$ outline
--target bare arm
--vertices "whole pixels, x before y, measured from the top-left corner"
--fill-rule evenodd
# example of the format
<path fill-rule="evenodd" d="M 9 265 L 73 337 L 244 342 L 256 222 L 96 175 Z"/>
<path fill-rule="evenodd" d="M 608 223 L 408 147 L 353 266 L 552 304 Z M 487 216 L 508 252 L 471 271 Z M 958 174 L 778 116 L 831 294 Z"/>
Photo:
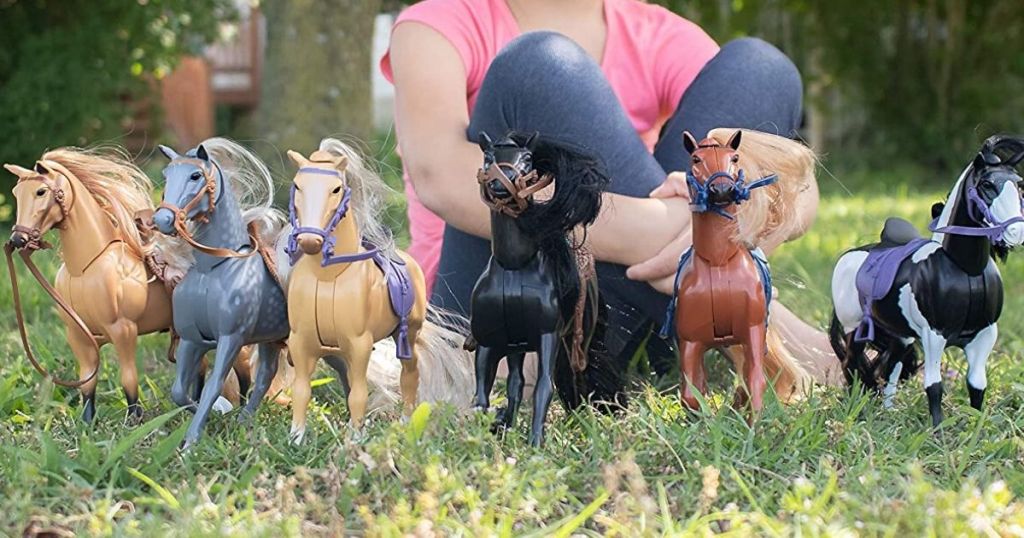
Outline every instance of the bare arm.
<path fill-rule="evenodd" d="M 489 211 L 479 200 L 475 174 L 483 159 L 478 146 L 466 140 L 469 116 L 466 106 L 465 68 L 455 48 L 440 34 L 428 26 L 413 22 L 398 25 L 392 36 L 391 59 L 395 85 L 399 140 L 403 161 L 419 198 L 424 205 L 456 228 L 481 237 L 489 237 Z M 599 259 L 625 265 L 637 264 L 652 257 L 689 227 L 689 213 L 686 200 L 681 198 L 634 198 L 606 193 L 602 213 L 588 234 L 591 248 Z"/>

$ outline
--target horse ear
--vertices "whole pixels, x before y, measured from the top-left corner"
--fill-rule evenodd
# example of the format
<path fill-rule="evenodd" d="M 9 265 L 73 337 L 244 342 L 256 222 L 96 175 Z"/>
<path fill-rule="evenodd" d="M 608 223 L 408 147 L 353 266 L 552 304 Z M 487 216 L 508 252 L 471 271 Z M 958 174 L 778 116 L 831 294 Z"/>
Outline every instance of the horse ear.
<path fill-rule="evenodd" d="M 984 152 L 979 152 L 975 157 L 973 161 L 972 165 L 975 170 L 980 170 L 985 168 L 989 165 L 988 160 L 984 154 Z"/>
<path fill-rule="evenodd" d="M 301 168 L 307 165 L 310 162 L 301 154 L 293 150 L 288 150 L 287 154 L 289 158 L 297 167 Z"/>
<path fill-rule="evenodd" d="M 163 155 L 169 160 L 173 160 L 181 156 L 173 149 L 165 145 L 158 145 L 158 148 Z"/>
<path fill-rule="evenodd" d="M 1024 151 L 1020 151 L 1022 152 L 1017 153 L 1007 160 L 1006 164 L 1011 167 L 1017 167 L 1024 158 Z"/>
<path fill-rule="evenodd" d="M 490 151 L 493 147 L 493 143 L 492 139 L 488 136 L 486 132 L 480 131 L 478 135 L 478 144 L 482 151 L 486 152 Z"/>
<path fill-rule="evenodd" d="M 50 175 L 53 171 L 41 161 L 37 161 L 34 168 L 37 173 L 43 175 Z"/>
<path fill-rule="evenodd" d="M 533 152 L 539 139 L 539 132 L 535 131 L 526 139 L 525 146 L 529 151 Z"/>
<path fill-rule="evenodd" d="M 733 135 L 730 138 L 726 145 L 734 150 L 738 150 L 741 142 L 742 134 L 742 130 L 737 129 Z"/>
<path fill-rule="evenodd" d="M 3 164 L 4 168 L 13 174 L 20 178 L 31 177 L 37 175 L 33 171 L 17 165 L 11 164 Z"/>
<path fill-rule="evenodd" d="M 933 219 L 938 218 L 941 214 L 944 209 L 945 204 L 942 202 L 938 202 L 933 204 L 931 210 L 931 215 Z"/>
<path fill-rule="evenodd" d="M 334 159 L 333 163 L 336 170 L 340 172 L 344 172 L 346 170 L 348 162 L 349 162 L 348 157 L 344 155 L 340 155 Z"/>
<path fill-rule="evenodd" d="M 696 150 L 698 146 L 697 142 L 693 136 L 689 131 L 684 131 L 683 136 L 683 141 L 684 147 L 688 153 L 692 154 Z"/>
<path fill-rule="evenodd" d="M 197 148 L 196 153 L 196 157 L 201 160 L 205 161 L 209 161 L 210 159 L 209 155 L 204 145 L 200 144 Z"/>

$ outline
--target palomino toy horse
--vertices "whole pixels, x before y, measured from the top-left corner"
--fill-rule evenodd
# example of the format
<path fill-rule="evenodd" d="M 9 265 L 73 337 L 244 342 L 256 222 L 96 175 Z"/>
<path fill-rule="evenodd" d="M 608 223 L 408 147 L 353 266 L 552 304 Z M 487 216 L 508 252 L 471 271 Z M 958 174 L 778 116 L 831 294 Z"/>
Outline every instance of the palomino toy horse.
<path fill-rule="evenodd" d="M 943 422 L 941 357 L 945 348 L 953 346 L 963 348 L 969 366 L 966 381 L 972 407 L 980 410 L 987 384 L 986 363 L 997 339 L 997 324 L 1003 304 L 1003 285 L 993 257 L 1005 258 L 1010 248 L 1024 244 L 1024 227 L 1019 186 L 1022 178 L 1015 168 L 1024 158 L 1024 140 L 1002 136 L 990 137 L 956 182 L 944 205 L 936 204 L 931 239 L 921 238 L 913 225 L 901 219 L 888 218 L 878 243 L 858 247 L 840 256 L 831 279 L 834 310 L 830 333 L 833 348 L 843 364 L 848 381 L 859 379 L 865 387 L 877 389 L 884 382 L 884 406 L 891 406 L 899 380 L 912 376 L 919 366 L 912 342 L 920 340 L 924 353 L 924 386 L 934 427 Z M 872 358 L 865 354 L 868 346 L 876 352 Z"/>
<path fill-rule="evenodd" d="M 266 167 L 247 150 L 230 141 L 215 138 L 207 140 L 183 156 L 164 146 L 160 149 L 171 162 L 164 169 L 166 184 L 162 202 L 153 216 L 153 222 L 162 233 L 176 235 L 194 247 L 195 262 L 173 292 L 174 325 L 181 338 L 176 354 L 177 372 L 171 395 L 177 405 L 195 407 L 196 414 L 186 434 L 185 447 L 193 445 L 200 437 L 203 427 L 242 346 L 259 344 L 259 364 L 252 393 L 242 415 L 243 419 L 255 412 L 276 373 L 279 355 L 288 334 L 288 319 L 284 293 L 276 278 L 272 254 L 262 246 L 272 244 L 281 219 L 270 207 L 272 199 L 272 182 Z M 216 349 L 211 379 L 205 383 L 197 407 L 188 391 L 196 382 L 201 357 L 211 349 Z M 269 229 L 260 230 L 256 223 L 266 219 Z"/>
<path fill-rule="evenodd" d="M 543 441 L 545 420 L 553 392 L 554 377 L 559 377 L 558 389 L 567 406 L 574 407 L 588 394 L 580 374 L 602 368 L 600 364 L 588 364 L 588 349 L 602 306 L 598 304 L 593 259 L 579 246 L 571 245 L 568 234 L 581 241 L 583 235 L 572 232 L 593 222 L 600 209 L 602 192 L 609 179 L 597 161 L 572 148 L 541 139 L 535 134 L 526 138 L 513 133 L 495 142 L 482 132 L 479 141 L 485 161 L 478 175 L 482 198 L 491 210 L 492 258 L 473 290 L 471 308 L 471 328 L 476 351 L 476 407 L 481 410 L 489 408 L 489 398 L 499 362 L 504 356 L 509 360 L 508 404 L 497 425 L 513 429 L 522 394 L 524 353 L 537 351 L 539 363 L 530 443 L 538 447 Z M 545 201 L 534 200 L 535 194 L 553 185 L 553 190 Z"/>
<path fill-rule="evenodd" d="M 138 335 L 167 330 L 171 322 L 170 295 L 161 279 L 163 271 L 153 261 L 134 221 L 137 212 L 152 208 L 149 196 L 151 183 L 142 171 L 118 155 L 64 148 L 45 153 L 32 170 L 8 164 L 4 167 L 19 177 L 14 192 L 17 203 L 17 218 L 8 247 L 8 258 L 22 338 L 29 358 L 43 375 L 48 375 L 36 361 L 29 346 L 20 309 L 20 301 L 10 254 L 11 247 L 21 249 L 23 259 L 61 308 L 60 315 L 66 326 L 68 342 L 79 364 L 79 380 L 75 382 L 54 381 L 62 385 L 80 388 L 83 399 L 83 420 L 90 423 L 95 415 L 95 393 L 101 345 L 113 343 L 120 365 L 121 382 L 128 405 L 128 417 L 133 420 L 141 419 L 136 362 L 136 340 Z M 34 251 L 49 247 L 41 237 L 52 228 L 58 228 L 60 236 L 62 263 L 51 290 L 28 256 Z"/>
<path fill-rule="evenodd" d="M 687 175 L 691 199 L 693 246 L 681 256 L 675 283 L 675 295 L 668 309 L 662 335 L 667 336 L 673 327 L 678 339 L 682 379 L 681 394 L 684 403 L 692 409 L 700 408 L 694 389 L 706 395 L 707 388 L 703 357 L 706 349 L 738 345 L 743 349 L 730 352 L 737 372 L 744 384 L 737 389 L 734 406 L 751 405 L 751 418 L 762 409 L 767 374 L 775 379 L 779 395 L 785 398 L 793 393 L 801 370 L 777 339 L 768 339 L 768 313 L 772 292 L 770 271 L 765 255 L 755 243 L 794 220 L 792 202 L 811 172 L 802 170 L 790 178 L 783 178 L 784 188 L 776 185 L 779 179 L 775 173 L 748 183 L 744 170 L 757 170 L 790 154 L 799 156 L 804 152 L 786 147 L 797 143 L 767 134 L 734 130 L 724 144 L 713 136 L 723 134 L 718 130 L 699 144 L 689 132 L 684 133 L 684 146 L 691 155 L 691 170 Z M 748 201 L 769 217 L 762 216 L 761 229 L 754 230 L 742 221 L 751 217 L 740 210 L 740 204 Z M 739 148 L 748 138 L 758 141 L 749 166 L 741 161 Z M 763 186 L 775 190 L 769 193 L 755 191 Z M 802 159 L 812 168 L 814 159 Z M 767 200 L 756 202 L 761 195 Z"/>
<path fill-rule="evenodd" d="M 396 343 L 394 354 L 401 363 L 400 387 L 404 416 L 410 416 L 418 399 L 427 401 L 448 400 L 457 404 L 467 402 L 470 370 L 466 353 L 456 349 L 457 339 L 438 326 L 426 320 L 428 310 L 423 272 L 409 255 L 394 248 L 389 230 L 377 219 L 387 186 L 364 163 L 358 153 L 338 140 L 328 138 L 307 158 L 292 150 L 287 153 L 298 168 L 291 190 L 289 206 L 291 229 L 287 237 L 286 252 L 293 267 L 286 277 L 291 331 L 287 342 L 294 365 L 292 440 L 299 444 L 305 435 L 312 376 L 319 358 L 323 357 L 347 379 L 350 422 L 355 429 L 360 429 L 368 406 L 368 369 L 372 361 L 385 359 L 372 354 L 375 342 L 391 337 Z M 333 364 L 340 357 L 344 366 Z M 427 385 L 421 386 L 421 372 Z"/>

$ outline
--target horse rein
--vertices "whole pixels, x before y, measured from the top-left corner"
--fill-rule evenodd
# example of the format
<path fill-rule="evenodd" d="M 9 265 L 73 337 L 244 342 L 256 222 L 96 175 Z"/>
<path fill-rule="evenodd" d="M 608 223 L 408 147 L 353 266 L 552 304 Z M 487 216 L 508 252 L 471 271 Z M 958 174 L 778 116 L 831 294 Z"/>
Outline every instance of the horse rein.
<path fill-rule="evenodd" d="M 188 230 L 186 225 L 189 219 L 188 213 L 197 207 L 204 197 L 208 199 L 208 210 L 196 214 L 191 220 L 202 223 L 207 223 L 216 206 L 217 190 L 216 170 L 217 166 L 214 162 L 190 157 L 179 157 L 172 160 L 168 166 L 179 164 L 189 164 L 195 166 L 201 170 L 205 180 L 204 186 L 181 208 L 163 199 L 157 209 L 168 209 L 174 213 L 174 229 L 181 238 L 198 251 L 215 257 L 228 258 L 248 258 L 259 252 L 261 247 L 255 234 L 250 229 L 249 233 L 252 249 L 247 252 L 241 252 L 226 248 L 211 247 L 198 242 Z"/>
<path fill-rule="evenodd" d="M 711 175 L 704 183 L 700 183 L 691 171 L 687 172 L 686 179 L 691 192 L 691 211 L 699 213 L 711 211 L 730 220 L 735 220 L 734 216 L 723 210 L 721 206 L 710 202 L 710 196 L 709 187 L 716 178 L 727 178 L 734 183 L 733 198 L 729 205 L 737 205 L 750 199 L 751 191 L 757 188 L 764 187 L 775 183 L 779 180 L 777 174 L 771 174 L 748 184 L 745 181 L 745 173 L 741 168 L 735 177 L 726 172 L 717 172 Z"/>
<path fill-rule="evenodd" d="M 321 267 L 342 263 L 348 263 L 370 259 L 380 254 L 377 246 L 364 242 L 365 251 L 352 254 L 335 255 L 334 250 L 337 239 L 331 235 L 347 213 L 351 200 L 352 191 L 347 185 L 343 186 L 342 199 L 334 211 L 326 227 L 322 228 L 307 226 L 299 226 L 295 201 L 297 186 L 293 183 L 290 191 L 289 202 L 289 220 L 292 230 L 289 234 L 288 241 L 285 251 L 289 258 L 290 265 L 294 265 L 302 255 L 298 245 L 298 235 L 305 233 L 313 234 L 319 236 L 323 241 L 321 249 Z M 342 178 L 341 173 L 336 170 L 332 170 L 313 167 L 302 167 L 297 172 L 333 176 Z"/>
<path fill-rule="evenodd" d="M 549 174 L 540 175 L 535 169 L 526 174 L 520 173 L 513 165 L 506 163 L 494 163 L 490 167 L 478 169 L 477 178 L 480 188 L 482 201 L 491 209 L 513 218 L 520 216 L 528 208 L 528 201 L 532 195 L 551 184 L 553 180 L 553 176 Z M 498 181 L 511 195 L 506 197 L 499 197 L 490 187 L 491 181 Z M 503 170 L 511 170 L 515 176 L 514 180 L 510 180 L 505 174 Z"/>

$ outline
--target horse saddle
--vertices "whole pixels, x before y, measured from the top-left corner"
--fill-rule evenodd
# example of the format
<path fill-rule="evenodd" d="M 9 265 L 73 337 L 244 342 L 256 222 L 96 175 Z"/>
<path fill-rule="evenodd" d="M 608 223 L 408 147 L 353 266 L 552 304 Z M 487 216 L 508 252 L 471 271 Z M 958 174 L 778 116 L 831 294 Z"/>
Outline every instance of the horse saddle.
<path fill-rule="evenodd" d="M 902 263 L 930 240 L 920 236 L 916 228 L 904 219 L 890 217 L 886 221 L 880 236 L 880 243 L 868 251 L 868 256 L 858 270 L 856 277 L 856 285 L 863 314 L 862 320 L 855 332 L 854 337 L 857 342 L 873 341 L 875 334 L 872 312 L 874 302 L 882 299 L 889 293 Z"/>
<path fill-rule="evenodd" d="M 384 275 L 389 294 L 392 310 L 399 319 L 397 331 L 394 337 L 396 345 L 396 355 L 398 359 L 407 360 L 412 358 L 412 348 L 409 339 L 408 327 L 409 317 L 414 301 L 413 291 L 408 268 L 404 261 L 393 259 L 379 251 L 371 258 Z"/>
<path fill-rule="evenodd" d="M 678 293 L 683 271 L 692 257 L 693 251 L 691 246 L 681 255 L 674 282 L 672 298 L 666 310 L 665 318 L 658 335 L 663 339 L 669 337 L 672 333 L 674 317 L 678 301 Z M 748 251 L 756 266 L 764 290 L 766 302 L 766 308 L 770 308 L 773 287 L 770 267 L 766 256 L 762 249 L 758 247 Z M 768 323 L 767 315 L 764 323 Z"/>

